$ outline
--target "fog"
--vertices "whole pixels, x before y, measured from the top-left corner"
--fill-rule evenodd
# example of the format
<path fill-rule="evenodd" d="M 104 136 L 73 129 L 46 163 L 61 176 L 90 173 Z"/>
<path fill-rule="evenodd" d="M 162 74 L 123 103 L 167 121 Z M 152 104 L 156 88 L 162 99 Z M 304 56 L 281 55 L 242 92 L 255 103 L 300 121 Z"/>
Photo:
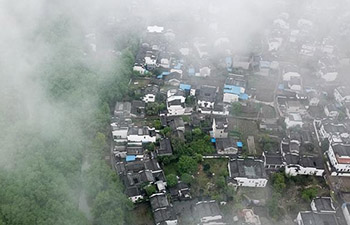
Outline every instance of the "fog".
<path fill-rule="evenodd" d="M 139 45 L 146 32 L 147 26 L 156 25 L 173 31 L 175 39 L 168 48 L 174 52 L 183 47 L 192 46 L 198 40 L 208 43 L 211 54 L 210 59 L 217 67 L 227 55 L 248 55 L 254 52 L 266 51 L 274 20 L 287 13 L 290 20 L 286 19 L 290 26 L 296 26 L 298 19 L 304 18 L 313 21 L 315 28 L 308 37 L 319 44 L 325 38 L 331 38 L 337 47 L 338 61 L 349 59 L 349 1 L 317 1 L 249 0 L 178 0 L 115 0 L 56 0 L 50 1 L 0 0 L 0 110 L 0 224 L 130 224 L 131 206 L 123 192 L 123 186 L 106 158 L 110 151 L 110 114 L 116 102 L 124 99 L 128 92 L 127 85 L 132 74 L 132 67 L 127 66 L 130 59 L 134 60 Z M 319 85 L 326 87 L 348 84 L 348 63 L 340 68 L 338 78 L 333 82 L 322 81 Z M 264 59 L 277 60 L 275 55 L 269 52 Z M 296 64 L 301 60 L 291 57 L 291 63 Z"/>

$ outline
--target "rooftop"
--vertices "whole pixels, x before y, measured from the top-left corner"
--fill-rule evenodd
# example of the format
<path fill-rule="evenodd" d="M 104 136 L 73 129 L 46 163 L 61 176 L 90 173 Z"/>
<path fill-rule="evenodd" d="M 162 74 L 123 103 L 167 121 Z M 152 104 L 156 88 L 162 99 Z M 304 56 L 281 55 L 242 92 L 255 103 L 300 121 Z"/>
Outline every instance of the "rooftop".
<path fill-rule="evenodd" d="M 304 225 L 338 225 L 338 223 L 334 215 L 332 214 L 319 214 L 312 212 L 300 212 L 302 220 Z"/>
<path fill-rule="evenodd" d="M 328 211 L 335 211 L 335 209 L 333 205 L 332 199 L 329 197 L 318 197 L 314 199 L 313 202 L 315 205 L 316 210 L 317 212 Z"/>
<path fill-rule="evenodd" d="M 200 93 L 198 97 L 199 100 L 203 101 L 214 102 L 215 100 L 216 91 L 216 87 L 212 86 L 204 85 L 202 85 L 200 89 Z"/>
<path fill-rule="evenodd" d="M 247 177 L 253 179 L 262 178 L 266 178 L 266 172 L 265 170 L 263 161 L 258 159 L 248 158 L 242 159 L 244 158 L 239 158 L 235 159 L 231 159 L 229 163 L 229 168 L 230 176 L 231 178 L 240 177 Z"/>
<path fill-rule="evenodd" d="M 164 193 L 158 193 L 150 196 L 150 201 L 151 207 L 153 211 L 157 209 L 162 208 L 169 206 L 169 203 L 167 197 Z"/>
<path fill-rule="evenodd" d="M 169 139 L 162 139 L 160 142 L 160 146 L 158 150 L 158 155 L 171 155 L 173 153 L 171 143 Z"/>

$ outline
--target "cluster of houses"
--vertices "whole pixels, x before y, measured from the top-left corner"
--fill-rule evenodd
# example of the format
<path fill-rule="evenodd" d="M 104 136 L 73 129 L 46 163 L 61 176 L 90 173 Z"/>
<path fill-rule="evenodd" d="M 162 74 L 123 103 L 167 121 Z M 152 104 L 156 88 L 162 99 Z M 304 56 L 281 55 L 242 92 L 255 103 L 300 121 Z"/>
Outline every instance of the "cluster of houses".
<path fill-rule="evenodd" d="M 324 176 L 326 169 L 330 170 L 332 176 L 350 176 L 350 139 L 349 125 L 339 122 L 340 115 L 350 117 L 350 93 L 346 88 L 341 86 L 334 89 L 334 101 L 324 100 L 325 93 L 321 89 L 304 86 L 304 75 L 299 67 L 291 63 L 278 64 L 278 58 L 283 56 L 286 49 L 296 55 L 305 63 L 315 63 L 313 75 L 325 81 L 334 81 L 338 76 L 334 41 L 326 36 L 321 42 L 314 37 L 315 24 L 310 20 L 302 18 L 291 24 L 289 14 L 283 13 L 273 21 L 272 28 L 268 33 L 268 56 L 260 56 L 261 52 L 245 55 L 228 53 L 224 60 L 225 75 L 218 74 L 209 58 L 212 46 L 205 39 L 196 38 L 192 45 L 177 42 L 175 50 L 172 44 L 177 38 L 173 30 L 158 26 L 149 26 L 142 39 L 133 69 L 138 74 L 148 81 L 146 86 L 136 90 L 141 97 L 127 102 L 116 102 L 112 126 L 114 166 L 125 186 L 126 193 L 134 203 L 149 199 L 156 224 L 177 224 L 179 212 L 173 203 L 177 201 L 192 201 L 188 209 L 195 217 L 198 224 L 225 224 L 217 202 L 212 200 L 192 200 L 190 186 L 180 181 L 173 187 L 169 188 L 162 168 L 158 161 L 159 156 L 173 156 L 172 139 L 154 127 L 136 125 L 138 120 L 147 117 L 147 107 L 154 103 L 166 105 L 157 116 L 161 123 L 162 128 L 167 127 L 171 129 L 171 136 L 184 140 L 186 131 L 205 121 L 209 121 L 210 127 L 206 130 L 210 135 L 211 144 L 216 148 L 215 153 L 204 156 L 208 158 L 228 158 L 228 176 L 226 182 L 235 187 L 266 187 L 269 173 L 283 170 L 289 176 L 305 175 Z M 250 101 L 247 76 L 267 76 L 281 74 L 276 88 L 274 103 L 278 116 L 259 121 L 260 130 L 275 132 L 285 131 L 285 137 L 278 141 L 278 148 L 273 152 L 264 151 L 261 156 L 243 156 L 243 141 L 230 134 L 229 113 L 234 102 L 244 103 Z M 335 210 L 330 198 L 316 198 L 311 205 L 312 211 L 299 213 L 296 220 L 298 224 L 319 224 L 323 220 L 330 224 L 334 224 L 332 218 L 336 217 Z M 323 155 L 313 151 L 316 137 L 320 147 L 326 140 L 330 144 L 325 154 L 327 156 L 326 167 Z M 260 224 L 259 217 L 247 209 L 243 213 L 248 224 Z M 321 106 L 325 117 L 314 120 L 315 116 L 310 115 L 310 109 Z M 249 151 L 255 148 L 254 136 L 247 139 Z M 278 118 L 283 118 L 285 128 L 278 124 Z M 149 186 L 153 186 L 152 193 L 147 192 Z M 342 207 L 345 215 L 347 205 Z"/>

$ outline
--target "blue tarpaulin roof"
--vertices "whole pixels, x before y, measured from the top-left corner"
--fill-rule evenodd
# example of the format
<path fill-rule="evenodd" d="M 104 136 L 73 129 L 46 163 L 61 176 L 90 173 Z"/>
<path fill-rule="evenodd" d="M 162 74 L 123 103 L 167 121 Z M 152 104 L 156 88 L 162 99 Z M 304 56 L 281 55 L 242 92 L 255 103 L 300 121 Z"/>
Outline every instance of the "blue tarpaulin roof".
<path fill-rule="evenodd" d="M 127 155 L 126 158 L 126 162 L 135 161 L 136 157 L 135 155 Z"/>
<path fill-rule="evenodd" d="M 189 67 L 188 72 L 190 75 L 194 75 L 195 73 L 195 69 L 194 68 L 190 68 Z"/>
<path fill-rule="evenodd" d="M 211 138 L 211 142 L 214 143 L 216 143 L 216 139 L 215 138 Z"/>
<path fill-rule="evenodd" d="M 184 91 L 189 90 L 191 89 L 191 85 L 185 84 L 180 84 L 179 88 L 182 90 L 186 90 Z"/>
<path fill-rule="evenodd" d="M 243 147 L 243 143 L 241 142 L 237 142 L 237 147 Z"/>
<path fill-rule="evenodd" d="M 284 84 L 279 84 L 278 87 L 278 89 L 283 90 L 284 88 Z"/>
<path fill-rule="evenodd" d="M 161 74 L 156 77 L 159 79 L 161 79 L 165 76 L 169 75 L 171 73 L 169 72 L 162 72 Z"/>
<path fill-rule="evenodd" d="M 244 100 L 248 100 L 249 98 L 248 94 L 244 93 L 242 93 L 241 95 L 240 93 L 239 99 Z"/>
<path fill-rule="evenodd" d="M 175 66 L 174 65 L 174 69 L 181 69 L 182 65 L 183 64 L 179 63 Z"/>

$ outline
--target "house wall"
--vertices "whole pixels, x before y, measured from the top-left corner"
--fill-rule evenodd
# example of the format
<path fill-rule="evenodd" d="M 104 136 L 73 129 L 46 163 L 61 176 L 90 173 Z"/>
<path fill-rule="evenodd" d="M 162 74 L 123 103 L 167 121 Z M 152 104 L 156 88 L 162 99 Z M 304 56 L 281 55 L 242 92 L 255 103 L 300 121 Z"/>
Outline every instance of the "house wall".
<path fill-rule="evenodd" d="M 296 221 L 298 225 L 304 225 L 301 215 L 300 211 L 297 216 Z"/>
<path fill-rule="evenodd" d="M 177 106 L 171 106 L 167 108 L 168 110 L 168 114 L 171 115 L 184 115 L 185 113 L 185 108 L 181 107 L 183 106 L 175 105 Z"/>
<path fill-rule="evenodd" d="M 286 118 L 285 120 L 286 126 L 287 129 L 293 127 L 299 126 L 302 127 L 303 123 L 302 121 L 292 121 L 288 119 L 290 118 Z"/>
<path fill-rule="evenodd" d="M 239 101 L 239 96 L 234 94 L 228 93 L 224 93 L 223 98 L 223 102 L 227 103 L 231 103 Z"/>
<path fill-rule="evenodd" d="M 267 183 L 268 180 L 264 178 L 252 179 L 244 177 L 235 177 L 237 178 L 233 178 L 237 181 L 237 186 L 250 187 L 265 187 Z"/>
<path fill-rule="evenodd" d="M 344 173 L 350 173 L 350 164 L 342 164 L 338 163 L 338 162 L 335 155 L 333 150 L 332 145 L 329 145 L 329 150 L 327 152 L 329 160 L 332 165 L 336 170 L 337 172 Z"/>
<path fill-rule="evenodd" d="M 226 111 L 214 111 L 213 109 L 212 114 L 215 115 L 221 115 L 222 116 L 229 115 L 229 111 L 224 110 Z"/>
<path fill-rule="evenodd" d="M 138 196 L 133 196 L 128 198 L 134 203 L 136 203 L 138 201 L 143 199 L 143 196 L 141 195 L 136 195 Z"/>
<path fill-rule="evenodd" d="M 133 142 L 142 142 L 146 143 L 149 142 L 154 142 L 152 143 L 156 142 L 156 137 L 152 137 L 148 135 L 128 135 L 127 138 L 128 141 Z"/>
<path fill-rule="evenodd" d="M 141 66 L 134 66 L 133 68 L 133 72 L 134 71 L 138 72 L 143 75 L 144 73 L 145 75 L 146 70 L 147 69 L 145 69 Z"/>
<path fill-rule="evenodd" d="M 302 88 L 301 85 L 291 85 L 289 86 L 291 90 L 297 91 L 301 91 Z"/>
<path fill-rule="evenodd" d="M 210 102 L 206 101 L 198 100 L 198 105 L 203 108 L 214 108 L 214 102 Z"/>
<path fill-rule="evenodd" d="M 283 164 L 279 165 L 272 164 L 274 165 L 270 164 L 266 164 L 265 167 L 267 169 L 272 169 L 277 170 L 282 168 L 285 166 Z"/>
<path fill-rule="evenodd" d="M 292 166 L 286 166 L 285 168 L 285 172 L 286 174 L 291 176 L 304 175 L 309 175 L 322 176 L 324 172 L 324 169 L 319 169 L 312 167 L 303 167 L 299 165 L 294 165 Z"/>
<path fill-rule="evenodd" d="M 127 139 L 128 128 L 124 128 L 126 129 L 121 129 L 112 131 L 113 138 L 115 142 L 125 142 Z"/>
<path fill-rule="evenodd" d="M 148 94 L 144 96 L 143 101 L 147 103 L 150 102 L 155 102 L 155 97 L 157 97 L 153 94 Z"/>

